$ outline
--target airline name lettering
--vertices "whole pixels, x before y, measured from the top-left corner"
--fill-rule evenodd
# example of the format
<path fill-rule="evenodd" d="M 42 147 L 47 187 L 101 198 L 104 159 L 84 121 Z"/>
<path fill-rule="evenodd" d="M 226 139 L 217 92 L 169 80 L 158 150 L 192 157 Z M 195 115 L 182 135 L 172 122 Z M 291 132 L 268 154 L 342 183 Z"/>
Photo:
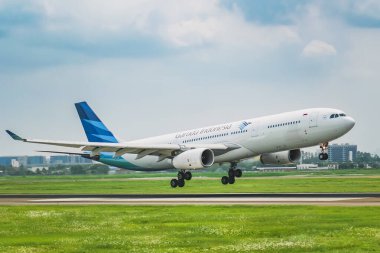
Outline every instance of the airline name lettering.
<path fill-rule="evenodd" d="M 198 135 L 215 132 L 223 131 L 231 129 L 232 125 L 233 124 L 227 124 L 229 125 L 224 125 L 216 127 L 207 128 L 199 129 L 201 130 L 196 130 L 188 132 L 184 132 L 184 133 L 177 134 L 175 138 L 181 138 Z"/>

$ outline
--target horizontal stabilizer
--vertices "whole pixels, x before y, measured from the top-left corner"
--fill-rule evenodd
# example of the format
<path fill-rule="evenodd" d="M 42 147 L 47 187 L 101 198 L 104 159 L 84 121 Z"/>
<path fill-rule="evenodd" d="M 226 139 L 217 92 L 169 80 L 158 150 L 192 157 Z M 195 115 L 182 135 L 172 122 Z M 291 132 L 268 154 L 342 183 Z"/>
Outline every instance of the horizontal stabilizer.
<path fill-rule="evenodd" d="M 69 155 L 80 156 L 87 159 L 94 160 L 98 160 L 98 157 L 92 156 L 90 154 L 86 153 L 78 153 L 70 152 L 54 151 L 35 151 L 38 152 L 44 153 L 57 154 L 62 154 Z"/>
<path fill-rule="evenodd" d="M 70 152 L 54 151 L 45 151 L 37 150 L 36 152 L 46 153 L 57 154 L 75 155 L 81 156 L 85 155 L 89 155 L 90 154 L 84 153 L 78 153 Z"/>

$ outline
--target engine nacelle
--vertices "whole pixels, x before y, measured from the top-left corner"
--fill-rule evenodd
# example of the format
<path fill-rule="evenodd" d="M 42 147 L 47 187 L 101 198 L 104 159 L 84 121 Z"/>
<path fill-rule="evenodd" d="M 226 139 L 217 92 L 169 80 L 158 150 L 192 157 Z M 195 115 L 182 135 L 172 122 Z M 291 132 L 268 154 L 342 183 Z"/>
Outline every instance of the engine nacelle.
<path fill-rule="evenodd" d="M 173 166 L 177 169 L 185 169 L 183 170 L 192 169 L 201 169 L 212 166 L 214 163 L 214 154 L 212 150 L 203 148 L 198 148 L 196 149 L 192 149 L 184 152 L 180 154 L 173 158 L 172 162 Z"/>
<path fill-rule="evenodd" d="M 295 163 L 299 161 L 301 157 L 301 153 L 300 149 L 296 149 L 296 150 L 285 151 L 273 153 L 270 153 L 262 154 L 260 158 L 261 163 L 271 165 L 283 165 L 288 164 Z"/>

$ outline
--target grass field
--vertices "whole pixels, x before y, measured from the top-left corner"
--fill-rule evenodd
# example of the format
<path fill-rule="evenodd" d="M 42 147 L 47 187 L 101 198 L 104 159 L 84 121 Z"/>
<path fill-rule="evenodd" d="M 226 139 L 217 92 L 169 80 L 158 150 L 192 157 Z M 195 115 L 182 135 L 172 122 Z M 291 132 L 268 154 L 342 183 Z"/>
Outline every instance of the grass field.
<path fill-rule="evenodd" d="M 351 252 L 380 252 L 380 207 L 337 207 L 291 206 L 172 206 L 137 207 L 133 206 L 29 206 L 7 207 L 2 206 L 0 210 L 0 252 Z"/>
<path fill-rule="evenodd" d="M 334 170 L 321 170 L 311 171 L 305 170 L 291 171 L 265 172 L 245 171 L 243 176 L 250 177 L 270 177 L 293 176 L 303 176 L 307 177 L 324 176 L 350 176 L 367 175 L 380 176 L 380 168 L 378 169 L 356 169 Z M 7 176 L 0 177 L 0 182 L 3 180 L 8 180 L 14 178 L 18 180 L 22 180 L 23 179 L 27 180 L 32 179 L 44 180 L 59 179 L 102 179 L 143 178 L 173 177 L 176 175 L 176 171 L 173 170 L 172 172 L 133 172 L 124 174 L 106 175 L 69 175 L 47 176 L 40 176 L 36 175 L 30 176 L 15 176 L 11 177 Z M 227 174 L 227 170 L 223 172 L 198 171 L 194 171 L 193 175 L 197 177 L 221 177 Z"/>
<path fill-rule="evenodd" d="M 271 177 L 256 176 L 252 173 L 247 175 L 249 178 L 238 179 L 235 185 L 222 185 L 218 177 L 224 174 L 201 173 L 202 177 L 195 177 L 191 182 L 187 181 L 185 187 L 173 189 L 169 186 L 169 178 L 158 177 L 153 180 L 136 179 L 144 176 L 154 177 L 161 174 L 138 174 L 114 176 L 63 176 L 55 177 L 51 176 L 47 177 L 4 177 L 0 178 L 0 194 L 87 194 L 141 194 L 164 193 L 250 193 L 258 192 L 269 193 L 294 192 L 292 193 L 302 192 L 380 192 L 380 177 L 372 177 L 378 170 L 370 172 L 364 171 L 341 174 L 329 174 L 321 175 L 317 173 L 303 174 L 299 176 L 291 174 Z M 173 177 L 175 173 L 162 175 Z M 213 176 L 216 178 L 210 178 L 207 176 Z"/>

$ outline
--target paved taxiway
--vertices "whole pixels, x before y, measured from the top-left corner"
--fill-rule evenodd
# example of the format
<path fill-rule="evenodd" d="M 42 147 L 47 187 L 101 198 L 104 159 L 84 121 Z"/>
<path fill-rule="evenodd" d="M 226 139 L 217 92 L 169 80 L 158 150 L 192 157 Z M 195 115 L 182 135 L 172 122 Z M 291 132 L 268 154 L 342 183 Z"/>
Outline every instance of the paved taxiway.
<path fill-rule="evenodd" d="M 106 194 L 92 195 L 85 195 L 83 194 L 73 195 L 0 195 L 0 205 L 313 205 L 336 206 L 380 206 L 380 194 L 374 193 L 302 193 L 264 194 L 257 193 L 255 194 L 159 194 L 141 195 L 137 194 L 119 195 Z"/>

